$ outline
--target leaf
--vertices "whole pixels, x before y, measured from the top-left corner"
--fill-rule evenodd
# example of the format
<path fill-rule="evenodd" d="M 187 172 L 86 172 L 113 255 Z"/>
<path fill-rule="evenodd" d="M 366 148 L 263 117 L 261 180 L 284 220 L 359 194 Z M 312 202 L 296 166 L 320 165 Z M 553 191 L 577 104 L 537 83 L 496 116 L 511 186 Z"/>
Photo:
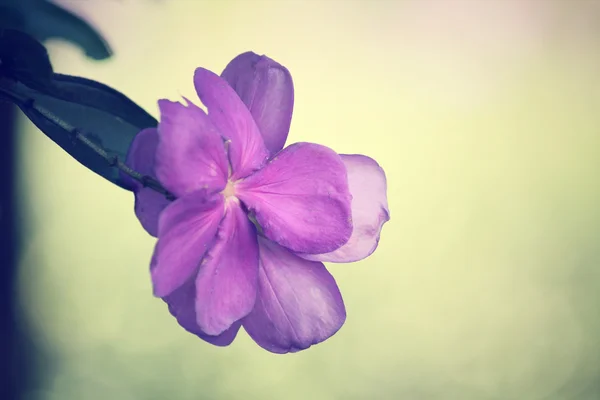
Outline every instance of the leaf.
<path fill-rule="evenodd" d="M 156 120 L 121 94 L 113 94 L 111 88 L 102 86 L 93 87 L 81 85 L 73 87 L 73 92 L 77 94 L 87 91 L 97 94 L 96 102 L 88 100 L 85 104 L 63 100 L 51 94 L 47 94 L 31 89 L 19 82 L 14 83 L 1 79 L 0 84 L 0 92 L 17 104 L 33 123 L 52 140 L 82 164 L 93 171 L 121 187 L 132 190 L 130 183 L 122 178 L 117 167 L 118 162 L 124 162 L 129 148 L 136 134 L 144 128 L 156 126 Z M 114 114 L 106 110 L 113 110 Z"/>
<path fill-rule="evenodd" d="M 60 74 L 55 73 L 53 78 L 52 95 L 59 99 L 80 104 L 100 110 L 113 115 L 136 127 L 144 128 L 157 125 L 157 121 L 139 106 L 120 92 L 104 84 L 85 78 Z"/>
<path fill-rule="evenodd" d="M 19 32 L 0 29 L 0 95 L 15 103 L 40 130 L 82 164 L 110 181 L 126 189 L 131 190 L 131 183 L 123 178 L 119 171 L 125 161 L 128 150 L 136 134 L 143 129 L 156 126 L 158 122 L 149 114 L 123 94 L 103 84 L 89 79 L 53 73 L 44 48 L 34 40 Z M 12 51 L 16 43 L 20 51 Z"/>
<path fill-rule="evenodd" d="M 44 41 L 51 38 L 63 39 L 77 45 L 83 49 L 88 57 L 98 60 L 106 59 L 113 53 L 104 38 L 87 22 L 70 12 L 46 0 L 0 0 L 0 26 L 7 28 L 17 28 L 27 33 L 39 41 Z"/>
<path fill-rule="evenodd" d="M 32 87 L 41 87 L 49 84 L 52 77 L 53 72 L 46 48 L 34 39 L 22 32 L 10 29 L 0 29 L 0 74 L 22 82 Z"/>

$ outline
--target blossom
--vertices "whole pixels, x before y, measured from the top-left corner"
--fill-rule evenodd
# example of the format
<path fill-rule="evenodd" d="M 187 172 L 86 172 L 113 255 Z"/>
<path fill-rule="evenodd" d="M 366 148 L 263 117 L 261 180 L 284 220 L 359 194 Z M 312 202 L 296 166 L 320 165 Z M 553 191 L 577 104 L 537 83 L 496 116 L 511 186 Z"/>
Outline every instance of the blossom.
<path fill-rule="evenodd" d="M 278 353 L 299 351 L 329 338 L 340 329 L 346 318 L 345 307 L 336 282 L 322 262 L 352 262 L 365 258 L 375 250 L 383 224 L 389 220 L 385 173 L 374 160 L 362 155 L 340 155 L 327 147 L 311 143 L 295 143 L 283 149 L 290 128 L 293 104 L 293 84 L 288 70 L 267 57 L 248 52 L 233 59 L 219 76 L 203 68 L 197 68 L 194 75 L 195 89 L 207 112 L 186 99 L 183 103 L 159 99 L 160 121 L 158 127 L 141 131 L 136 137 L 128 154 L 127 163 L 131 168 L 157 179 L 176 199 L 171 200 L 150 188 L 139 185 L 135 188 L 135 211 L 145 230 L 158 238 L 151 263 L 151 275 L 154 293 L 168 304 L 169 310 L 183 328 L 213 345 L 226 346 L 233 341 L 241 326 L 262 348 Z"/>

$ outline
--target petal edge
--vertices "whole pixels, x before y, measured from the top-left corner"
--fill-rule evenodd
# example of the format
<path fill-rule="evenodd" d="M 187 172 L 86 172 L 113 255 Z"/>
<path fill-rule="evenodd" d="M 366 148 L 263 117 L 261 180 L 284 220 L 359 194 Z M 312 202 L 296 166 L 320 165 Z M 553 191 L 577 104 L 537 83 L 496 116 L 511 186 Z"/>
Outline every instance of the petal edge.
<path fill-rule="evenodd" d="M 233 342 L 241 326 L 241 322 L 234 323 L 230 328 L 219 335 L 215 336 L 208 335 L 200 329 L 196 322 L 195 301 L 196 294 L 195 285 L 195 279 L 190 279 L 188 282 L 163 299 L 167 303 L 169 312 L 175 317 L 177 321 L 186 331 L 195 335 L 207 342 L 217 346 L 228 346 Z"/>
<path fill-rule="evenodd" d="M 224 79 L 204 68 L 197 68 L 194 74 L 194 84 L 199 98 L 208 110 L 208 116 L 224 138 L 229 141 L 229 159 L 232 169 L 231 179 L 237 180 L 249 175 L 263 166 L 269 155 L 255 121 L 247 108 L 239 97 Z"/>
<path fill-rule="evenodd" d="M 273 242 L 261 237 L 259 241 L 260 253 L 259 292 L 254 310 L 242 320 L 244 328 L 256 343 L 267 350 L 276 353 L 298 352 L 329 338 L 337 332 L 345 322 L 346 312 L 341 294 L 334 279 L 322 263 L 305 260 Z"/>
<path fill-rule="evenodd" d="M 152 236 L 156 237 L 158 233 L 158 222 L 160 214 L 171 202 L 163 195 L 149 188 L 145 188 L 139 182 L 132 179 L 129 176 L 122 174 L 124 178 L 133 188 L 135 199 L 134 211 L 143 228 Z M 156 128 L 148 128 L 139 132 L 134 139 L 129 149 L 126 161 L 125 162 L 127 166 L 144 175 L 157 179 L 154 168 L 156 156 L 156 149 L 158 145 L 158 132 Z"/>
<path fill-rule="evenodd" d="M 353 231 L 351 236 L 347 243 L 330 253 L 318 254 L 297 254 L 302 257 L 309 260 L 327 262 L 346 263 L 358 261 L 371 255 L 377 248 L 383 226 L 390 218 L 387 196 L 387 183 L 385 173 L 376 161 L 369 157 L 362 155 L 342 155 L 341 156 L 347 170 L 350 190 L 352 194 L 352 209 Z"/>
<path fill-rule="evenodd" d="M 151 274 L 155 297 L 165 297 L 182 285 L 196 272 L 204 255 L 207 251 L 215 236 L 224 212 L 222 195 L 206 196 L 206 192 L 194 192 L 176 200 L 163 211 L 159 218 L 158 237 L 151 263 Z"/>
<path fill-rule="evenodd" d="M 293 80 L 287 68 L 266 56 L 261 56 L 252 52 L 247 52 L 237 56 L 226 66 L 221 75 L 235 91 L 250 111 L 259 129 L 265 144 L 271 155 L 275 154 L 284 147 L 289 131 L 293 114 L 294 96 Z"/>

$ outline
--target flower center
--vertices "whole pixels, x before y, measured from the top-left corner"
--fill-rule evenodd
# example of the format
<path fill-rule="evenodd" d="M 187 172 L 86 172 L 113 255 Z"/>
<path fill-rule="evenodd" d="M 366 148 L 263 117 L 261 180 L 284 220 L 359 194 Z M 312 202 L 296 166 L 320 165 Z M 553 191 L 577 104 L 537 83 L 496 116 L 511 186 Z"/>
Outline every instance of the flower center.
<path fill-rule="evenodd" d="M 229 198 L 230 197 L 235 196 L 235 190 L 234 183 L 230 181 L 228 181 L 226 186 L 222 193 L 225 197 L 225 198 Z"/>

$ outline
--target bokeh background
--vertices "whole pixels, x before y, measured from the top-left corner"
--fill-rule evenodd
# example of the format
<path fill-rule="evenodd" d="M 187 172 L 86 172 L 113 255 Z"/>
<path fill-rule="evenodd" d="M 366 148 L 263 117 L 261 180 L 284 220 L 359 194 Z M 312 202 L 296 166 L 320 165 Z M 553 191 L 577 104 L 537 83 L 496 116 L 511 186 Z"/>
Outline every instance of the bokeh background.
<path fill-rule="evenodd" d="M 19 122 L 19 217 L 23 240 L 19 268 L 18 291 L 24 324 L 30 331 L 38 378 L 25 395 L 26 400 L 243 399 L 562 400 L 595 400 L 600 398 L 600 29 L 600 2 L 591 0 L 297 0 L 162 0 L 63 0 L 59 3 L 90 20 L 109 41 L 116 54 L 106 62 L 92 62 L 77 48 L 64 42 L 47 42 L 55 71 L 92 78 L 117 88 L 157 117 L 157 98 L 195 97 L 191 79 L 194 68 L 201 65 L 219 73 L 236 54 L 249 50 L 268 55 L 290 69 L 297 91 L 290 140 L 324 143 L 342 153 L 364 153 L 378 160 L 386 171 L 392 220 L 384 227 L 379 249 L 368 259 L 349 265 L 329 265 L 344 295 L 348 313 L 346 325 L 331 339 L 296 355 L 273 355 L 257 347 L 243 331 L 229 348 L 214 348 L 179 328 L 161 300 L 152 298 L 148 267 L 154 241 L 141 227 L 133 214 L 133 196 L 79 165 L 21 115 Z"/>

